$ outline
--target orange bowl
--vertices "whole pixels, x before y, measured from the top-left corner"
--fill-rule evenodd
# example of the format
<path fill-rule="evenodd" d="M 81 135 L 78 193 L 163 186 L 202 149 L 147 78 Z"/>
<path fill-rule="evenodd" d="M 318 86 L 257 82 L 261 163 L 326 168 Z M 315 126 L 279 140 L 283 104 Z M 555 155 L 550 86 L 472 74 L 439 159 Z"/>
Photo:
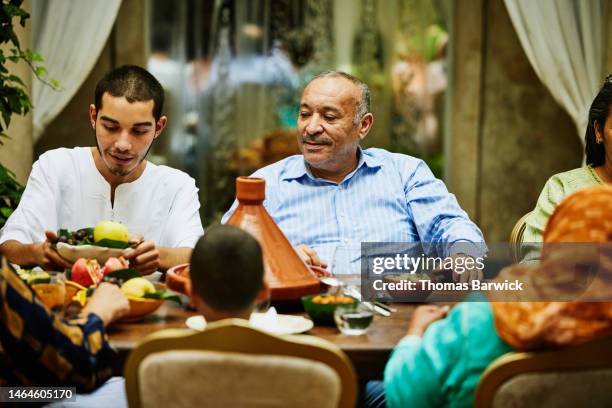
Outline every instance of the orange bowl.
<path fill-rule="evenodd" d="M 140 298 L 128 297 L 130 308 L 130 312 L 125 317 L 120 320 L 125 321 L 135 321 L 143 319 L 147 315 L 152 313 L 158 309 L 164 302 L 164 299 L 156 299 Z"/>
<path fill-rule="evenodd" d="M 188 263 L 175 266 L 167 270 L 166 275 L 166 284 L 168 288 L 172 290 L 186 295 L 189 297 L 191 296 L 191 282 L 190 277 L 189 264 Z"/>
<path fill-rule="evenodd" d="M 128 298 L 130 309 L 129 313 L 120 320 L 125 321 L 137 321 L 142 319 L 147 315 L 155 311 L 164 303 L 165 299 L 159 299 L 139 298 L 128 296 Z M 72 281 L 66 281 L 66 304 L 70 304 L 77 292 L 86 288 L 79 284 Z M 157 290 L 163 290 L 166 288 L 164 284 L 155 284 Z"/>

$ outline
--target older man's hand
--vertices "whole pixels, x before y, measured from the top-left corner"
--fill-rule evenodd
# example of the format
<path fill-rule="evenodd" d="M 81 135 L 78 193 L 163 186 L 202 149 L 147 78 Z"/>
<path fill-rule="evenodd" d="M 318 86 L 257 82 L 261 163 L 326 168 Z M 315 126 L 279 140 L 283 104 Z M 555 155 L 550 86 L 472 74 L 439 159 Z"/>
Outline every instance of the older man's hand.
<path fill-rule="evenodd" d="M 483 277 L 483 271 L 478 265 L 475 259 L 469 255 L 461 253 L 451 255 L 455 267 L 453 270 L 453 281 L 455 282 L 468 283 L 474 280 L 482 281 Z"/>
<path fill-rule="evenodd" d="M 321 260 L 315 250 L 306 245 L 302 244 L 295 247 L 294 248 L 302 260 L 308 265 L 317 267 L 326 268 L 327 264 L 326 262 Z"/>

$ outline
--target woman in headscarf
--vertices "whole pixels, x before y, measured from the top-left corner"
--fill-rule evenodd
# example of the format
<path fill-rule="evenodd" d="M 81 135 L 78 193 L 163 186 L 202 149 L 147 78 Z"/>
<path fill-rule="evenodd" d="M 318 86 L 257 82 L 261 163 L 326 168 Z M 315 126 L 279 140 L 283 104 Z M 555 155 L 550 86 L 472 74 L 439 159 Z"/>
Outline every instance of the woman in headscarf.
<path fill-rule="evenodd" d="M 602 185 L 577 192 L 559 205 L 546 226 L 542 261 L 537 268 L 522 265 L 518 265 L 505 269 L 499 276 L 503 279 L 522 279 L 532 291 L 524 295 L 521 302 L 493 302 L 492 306 L 497 333 L 515 349 L 525 350 L 577 344 L 602 335 L 612 334 L 612 271 L 611 244 L 604 244 L 612 242 L 612 185 Z M 572 243 L 603 243 L 599 245 L 570 244 Z M 563 299 L 577 299 L 570 302 L 556 301 Z"/>
<path fill-rule="evenodd" d="M 471 407 L 475 391 L 482 373 L 495 359 L 512 350 L 526 350 L 578 344 L 598 337 L 612 334 L 612 303 L 600 301 L 612 299 L 612 263 L 606 245 L 592 245 L 554 246 L 545 248 L 542 262 L 537 265 L 514 265 L 503 270 L 497 280 L 518 279 L 526 283 L 524 291 L 515 293 L 490 293 L 493 302 L 464 302 L 454 307 L 445 319 L 446 307 L 428 305 L 417 308 L 410 323 L 407 335 L 396 346 L 385 368 L 384 393 L 380 393 L 381 383 L 369 383 L 366 389 L 366 402 L 369 406 L 412 407 Z M 612 242 L 612 186 L 602 185 L 573 194 L 559 205 L 549 222 L 544 237 L 546 243 Z M 572 302 L 537 301 L 572 298 Z M 500 299 L 506 302 L 494 302 Z"/>

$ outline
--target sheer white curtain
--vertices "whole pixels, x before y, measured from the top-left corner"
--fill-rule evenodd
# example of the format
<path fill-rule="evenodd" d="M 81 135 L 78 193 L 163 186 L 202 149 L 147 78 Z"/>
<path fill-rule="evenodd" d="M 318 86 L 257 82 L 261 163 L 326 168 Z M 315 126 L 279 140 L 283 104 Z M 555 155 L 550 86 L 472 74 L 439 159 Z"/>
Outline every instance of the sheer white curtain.
<path fill-rule="evenodd" d="M 505 4 L 524 50 L 537 75 L 549 90 L 557 102 L 570 114 L 576 125 L 580 139 L 584 144 L 584 136 L 587 123 L 588 109 L 602 81 L 603 49 L 603 32 L 605 21 L 603 0 L 505 0 Z"/>
<path fill-rule="evenodd" d="M 33 111 L 34 141 L 38 140 L 46 127 L 61 111 L 74 95 L 90 72 L 98 58 L 107 40 L 115 21 L 121 0 L 33 0 L 32 5 L 33 37 L 33 49 L 45 58 L 45 65 L 51 78 L 58 79 L 63 89 L 60 93 L 37 81 L 33 81 Z"/>

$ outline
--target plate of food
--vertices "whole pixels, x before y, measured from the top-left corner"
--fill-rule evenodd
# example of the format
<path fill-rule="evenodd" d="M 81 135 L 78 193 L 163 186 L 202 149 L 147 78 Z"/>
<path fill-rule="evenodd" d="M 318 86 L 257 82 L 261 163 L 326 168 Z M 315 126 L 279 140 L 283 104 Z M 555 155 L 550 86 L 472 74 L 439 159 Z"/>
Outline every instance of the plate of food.
<path fill-rule="evenodd" d="M 110 221 L 101 221 L 93 228 L 84 228 L 74 231 L 63 229 L 58 230 L 58 242 L 55 244 L 58 252 L 61 256 L 71 262 L 76 262 L 79 258 L 94 259 L 101 263 L 105 263 L 109 258 L 122 256 L 126 251 L 130 247 L 128 229 L 121 223 Z"/>
<path fill-rule="evenodd" d="M 166 290 L 166 286 L 161 283 L 154 283 L 147 279 L 140 276 L 137 271 L 130 269 L 124 269 L 111 272 L 104 276 L 104 280 L 109 280 L 120 284 L 122 291 L 129 301 L 130 311 L 126 316 L 122 318 L 122 321 L 137 321 L 154 312 L 163 304 L 165 300 L 170 300 L 181 304 L 181 300 L 177 294 L 171 291 Z M 91 286 L 80 290 L 75 293 L 72 300 L 78 303 L 81 307 L 85 306 L 89 298 L 95 290 L 95 286 Z"/>
<path fill-rule="evenodd" d="M 274 335 L 284 335 L 304 333 L 312 329 L 314 325 L 312 321 L 301 316 L 288 315 L 282 314 L 277 314 L 275 309 L 272 307 L 265 313 L 252 313 L 249 322 L 251 326 L 258 329 Z M 186 321 L 186 325 L 190 328 L 198 331 L 202 331 L 206 328 L 207 322 L 203 315 L 190 316 Z"/>
<path fill-rule="evenodd" d="M 304 309 L 315 323 L 319 325 L 335 326 L 334 315 L 335 308 L 341 305 L 348 307 L 357 307 L 359 300 L 354 297 L 343 295 L 322 294 L 306 295 L 301 299 Z"/>
<path fill-rule="evenodd" d="M 394 289 L 387 289 L 387 293 L 393 301 L 413 303 L 420 303 L 425 301 L 433 290 L 427 288 L 427 286 L 419 281 L 432 280 L 426 273 L 401 273 L 403 274 L 391 275 L 386 275 L 383 277 L 383 281 L 388 284 L 393 284 L 386 287 Z M 408 289 L 408 282 L 412 283 L 412 289 Z"/>

